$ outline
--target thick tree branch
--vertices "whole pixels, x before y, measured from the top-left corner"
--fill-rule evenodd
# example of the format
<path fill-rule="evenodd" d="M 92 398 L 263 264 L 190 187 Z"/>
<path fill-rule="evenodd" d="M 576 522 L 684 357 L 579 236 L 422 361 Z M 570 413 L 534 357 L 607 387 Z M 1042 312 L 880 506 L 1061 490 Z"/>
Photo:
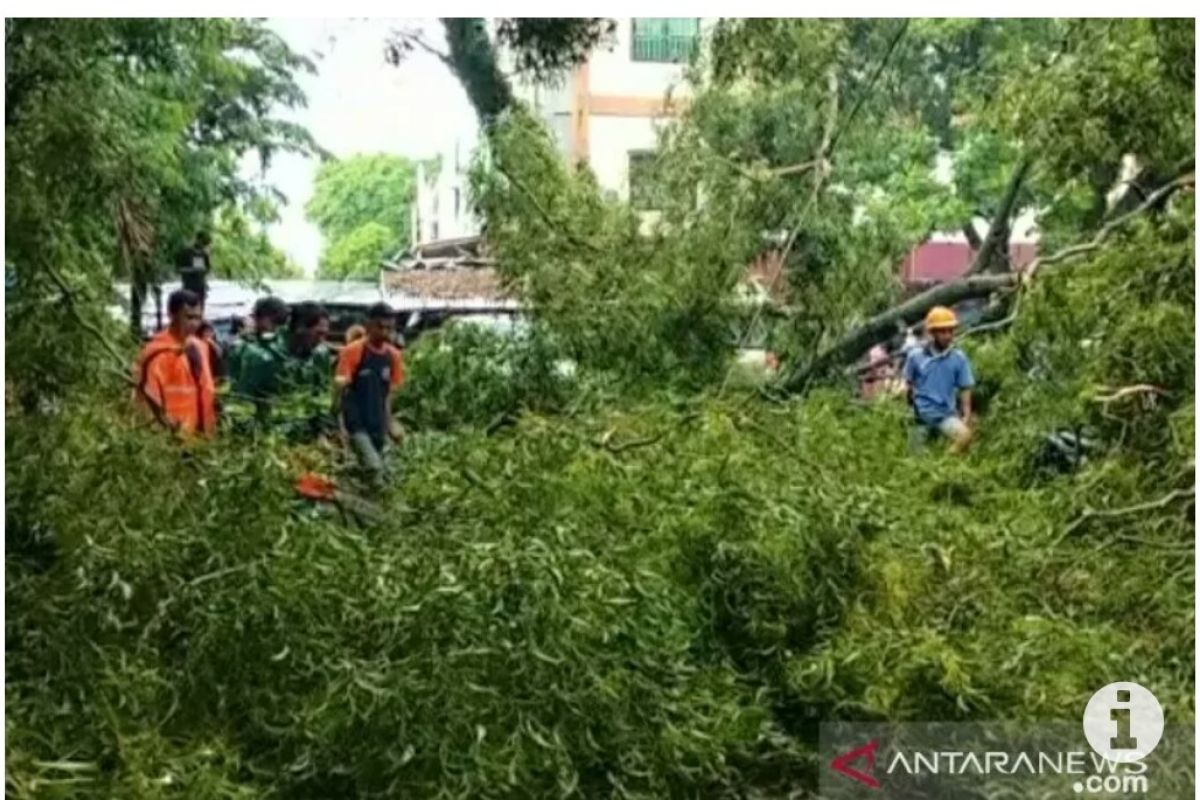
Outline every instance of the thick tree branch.
<path fill-rule="evenodd" d="M 1194 185 L 1194 172 L 1179 177 L 1157 190 L 1134 210 L 1111 221 L 1098 231 L 1090 242 L 1069 246 L 1043 258 L 1036 259 L 1020 274 L 1009 272 L 996 274 L 974 275 L 934 287 L 874 317 L 851 331 L 832 347 L 820 353 L 807 367 L 794 369 L 781 385 L 785 392 L 801 392 L 811 380 L 833 367 L 853 362 L 873 346 L 890 338 L 900 326 L 914 324 L 934 305 L 952 305 L 963 300 L 988 296 L 997 291 L 1027 285 L 1040 267 L 1058 264 L 1095 250 L 1113 233 L 1141 214 L 1156 207 L 1174 192 L 1185 186 Z"/>
<path fill-rule="evenodd" d="M 1155 500 L 1123 508 L 1099 510 L 1093 509 L 1085 509 L 1083 513 L 1069 524 L 1062 534 L 1063 538 L 1074 533 L 1089 520 L 1097 518 L 1116 518 L 1132 515 L 1163 508 L 1180 499 L 1195 497 L 1195 486 L 1185 489 L 1175 490 Z"/>
<path fill-rule="evenodd" d="M 514 97 L 511 85 L 500 69 L 496 51 L 488 36 L 485 18 L 442 18 L 449 52 L 447 62 L 464 87 L 471 103 L 476 110 L 485 126 L 496 118 L 513 103 Z"/>
<path fill-rule="evenodd" d="M 1022 157 L 1015 168 L 1000 204 L 991 220 L 987 234 L 972 263 L 965 274 L 969 276 L 991 271 L 994 264 L 1008 264 L 1008 245 L 1011 229 L 1011 220 L 1016 201 L 1032 163 L 1028 157 Z"/>
<path fill-rule="evenodd" d="M 961 229 L 968 242 L 971 249 L 978 252 L 982 246 L 983 242 L 975 228 L 973 219 L 964 222 Z"/>
<path fill-rule="evenodd" d="M 1032 281 L 1033 277 L 1040 268 L 1065 261 L 1093 251 L 1100 247 L 1110 235 L 1136 217 L 1156 207 L 1176 191 L 1185 186 L 1194 186 L 1195 178 L 1194 171 L 1180 176 L 1159 188 L 1136 208 L 1106 223 L 1089 242 L 1069 246 L 1047 257 L 1034 259 L 1022 273 L 1022 281 L 1027 284 Z"/>
<path fill-rule="evenodd" d="M 931 307 L 938 305 L 951 305 L 969 299 L 988 296 L 998 290 L 1017 286 L 1017 277 L 1013 274 L 974 276 L 936 286 L 887 311 L 872 318 L 856 328 L 832 347 L 822 353 L 806 368 L 794 370 L 784 381 L 783 388 L 790 392 L 802 390 L 811 379 L 831 367 L 852 362 L 874 345 L 889 338 L 896 333 L 900 326 L 908 326 L 920 320 Z"/>

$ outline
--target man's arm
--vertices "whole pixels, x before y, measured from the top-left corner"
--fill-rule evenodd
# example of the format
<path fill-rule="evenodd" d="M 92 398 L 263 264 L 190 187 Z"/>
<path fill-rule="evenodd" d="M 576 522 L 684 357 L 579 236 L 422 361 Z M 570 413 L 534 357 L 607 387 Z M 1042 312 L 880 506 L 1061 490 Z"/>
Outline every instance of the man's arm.
<path fill-rule="evenodd" d="M 393 348 L 388 391 L 385 400 L 385 410 L 388 421 L 389 428 L 388 432 L 393 441 L 398 442 L 403 438 L 403 429 L 400 425 L 392 416 L 392 401 L 396 391 L 402 386 L 405 378 L 403 355 L 398 349 Z"/>
<path fill-rule="evenodd" d="M 972 405 L 972 389 L 965 388 L 959 391 L 959 405 L 961 418 L 965 424 L 970 425 L 972 422 L 972 416 L 973 412 Z"/>
<path fill-rule="evenodd" d="M 961 365 L 958 378 L 960 415 L 964 423 L 971 425 L 973 413 L 972 400 L 972 393 L 975 383 L 973 372 L 969 361 L 964 355 L 961 360 Z"/>
<path fill-rule="evenodd" d="M 902 372 L 902 377 L 904 381 L 906 402 L 911 407 L 914 403 L 914 395 L 915 365 L 913 359 L 913 355 L 910 351 L 906 356 Z"/>
<path fill-rule="evenodd" d="M 338 420 L 338 426 L 341 437 L 345 440 L 348 438 L 342 408 L 345 396 L 353 384 L 353 374 L 357 359 L 353 352 L 353 346 L 345 346 L 338 354 L 333 382 L 332 403 L 332 412 Z"/>

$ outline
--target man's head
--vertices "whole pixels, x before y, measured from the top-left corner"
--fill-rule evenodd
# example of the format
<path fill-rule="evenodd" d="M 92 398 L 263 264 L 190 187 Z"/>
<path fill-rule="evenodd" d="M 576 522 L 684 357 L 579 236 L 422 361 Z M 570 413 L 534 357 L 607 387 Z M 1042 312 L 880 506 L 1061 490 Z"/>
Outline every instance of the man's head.
<path fill-rule="evenodd" d="M 291 337 L 294 349 L 303 352 L 308 352 L 315 348 L 327 339 L 329 332 L 329 315 L 327 310 L 321 305 L 311 302 L 305 302 L 296 306 L 292 313 Z"/>
<path fill-rule="evenodd" d="M 925 327 L 931 338 L 936 349 L 940 351 L 949 348 L 953 341 L 957 324 L 957 319 L 953 310 L 942 306 L 938 306 L 931 309 L 927 314 L 925 320 Z"/>
<path fill-rule="evenodd" d="M 360 324 L 353 324 L 346 329 L 344 337 L 345 344 L 349 344 L 362 338 L 366 335 L 366 332 L 364 326 Z"/>
<path fill-rule="evenodd" d="M 288 316 L 288 307 L 280 298 L 272 296 L 261 298 L 254 305 L 252 316 L 255 330 L 260 333 L 269 333 L 273 332 L 286 323 Z"/>
<path fill-rule="evenodd" d="M 392 339 L 395 328 L 395 312 L 385 303 L 381 302 L 374 305 L 368 310 L 365 328 L 368 342 L 374 345 L 379 345 Z"/>
<path fill-rule="evenodd" d="M 206 231 L 200 231 L 196 233 L 195 241 L 196 247 L 200 249 L 207 249 L 211 243 L 211 235 Z"/>
<path fill-rule="evenodd" d="M 169 296 L 167 305 L 171 330 L 178 336 L 183 337 L 195 335 L 198 331 L 203 321 L 201 301 L 197 294 L 187 289 L 182 289 L 172 292 Z"/>

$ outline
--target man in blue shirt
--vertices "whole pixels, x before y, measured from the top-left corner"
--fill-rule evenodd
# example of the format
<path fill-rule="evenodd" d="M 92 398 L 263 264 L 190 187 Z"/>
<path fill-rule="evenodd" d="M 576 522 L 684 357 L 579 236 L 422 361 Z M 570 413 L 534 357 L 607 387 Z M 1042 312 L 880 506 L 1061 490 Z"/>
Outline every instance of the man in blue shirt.
<path fill-rule="evenodd" d="M 905 363 L 904 372 L 909 401 L 914 410 L 916 418 L 911 443 L 918 451 L 931 434 L 942 434 L 951 441 L 950 452 L 963 453 L 971 442 L 973 373 L 967 356 L 953 344 L 957 318 L 951 309 L 939 306 L 929 310 L 925 320 L 925 327 L 931 339 L 928 343 L 911 351 Z"/>

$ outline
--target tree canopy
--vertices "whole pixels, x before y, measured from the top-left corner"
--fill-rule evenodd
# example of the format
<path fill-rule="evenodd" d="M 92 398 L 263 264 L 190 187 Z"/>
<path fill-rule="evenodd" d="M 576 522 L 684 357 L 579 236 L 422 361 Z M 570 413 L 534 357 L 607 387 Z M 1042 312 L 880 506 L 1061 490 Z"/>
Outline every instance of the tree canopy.
<path fill-rule="evenodd" d="M 322 275 L 338 278 L 374 276 L 378 272 L 380 260 L 406 247 L 411 241 L 411 208 L 415 198 L 416 164 L 406 157 L 386 154 L 363 154 L 326 162 L 319 167 L 314 182 L 313 194 L 305 207 L 306 216 L 320 229 L 324 244 L 319 270 Z"/>
<path fill-rule="evenodd" d="M 140 305 L 147 285 L 169 275 L 173 254 L 202 228 L 211 227 L 217 209 L 241 209 L 264 198 L 280 199 L 270 186 L 244 179 L 240 166 L 243 156 L 256 155 L 265 166 L 277 152 L 322 153 L 305 128 L 277 117 L 279 110 L 304 104 L 295 74 L 315 69 L 260 21 L 225 19 L 104 20 L 10 19 L 6 20 L 6 223 L 8 256 L 32 296 L 61 290 L 49 277 L 51 270 L 88 291 L 97 291 L 117 276 L 132 280 L 135 305 Z"/>
<path fill-rule="evenodd" d="M 195 143 L 190 105 L 175 106 L 178 49 L 237 71 L 205 38 L 235 23 L 138 21 L 26 27 L 11 93 L 9 226 L 20 298 L 7 306 L 6 439 L 6 793 L 21 800 L 45 797 L 701 797 L 722 800 L 817 795 L 828 769 L 813 733 L 826 721 L 1015 723 L 1021 735 L 1052 720 L 1076 720 L 1101 684 L 1133 678 L 1153 691 L 1171 724 L 1151 758 L 1155 793 L 1178 798 L 1195 792 L 1195 229 L 1193 25 L 1179 20 L 724 20 L 690 71 L 690 100 L 646 165 L 648 214 L 602 193 L 591 170 L 565 163 L 541 121 L 505 92 L 497 71 L 472 91 L 488 133 L 471 171 L 473 200 L 487 227 L 485 253 L 526 311 L 512 336 L 456 324 L 411 342 L 396 411 L 407 425 L 403 479 L 383 494 L 357 498 L 339 452 L 226 434 L 184 447 L 127 408 L 127 388 L 114 377 L 98 297 L 117 259 L 154 251 L 159 231 L 212 220 L 149 190 L 180 188 L 182 155 L 221 147 Z M 956 342 L 975 367 L 976 444 L 963 456 L 907 450 L 911 410 L 900 397 L 858 397 L 854 361 L 945 297 L 989 303 Z M 989 222 L 968 275 L 916 294 L 896 281 L 895 258 L 929 233 Z M 735 352 L 758 332 L 789 364 L 777 385 L 745 385 L 733 372 Z M 780 303 L 748 302 L 738 290 L 750 259 L 775 253 L 790 291 Z M 1018 273 L 1003 255 L 1014 214 L 1033 213 L 1042 235 L 1036 260 Z M 987 796 L 1061 791 L 1062 785 L 971 773 L 967 792 Z M 473 19 L 447 57 L 494 68 L 497 55 Z M 331 505 L 297 499 L 293 482 L 311 470 L 335 476 L 340 488 Z M 393 235 L 387 222 L 366 219 L 347 231 L 350 241 Z M 31 35 L 82 72 L 27 50 Z M 270 209 L 243 204 L 250 225 Z"/>

